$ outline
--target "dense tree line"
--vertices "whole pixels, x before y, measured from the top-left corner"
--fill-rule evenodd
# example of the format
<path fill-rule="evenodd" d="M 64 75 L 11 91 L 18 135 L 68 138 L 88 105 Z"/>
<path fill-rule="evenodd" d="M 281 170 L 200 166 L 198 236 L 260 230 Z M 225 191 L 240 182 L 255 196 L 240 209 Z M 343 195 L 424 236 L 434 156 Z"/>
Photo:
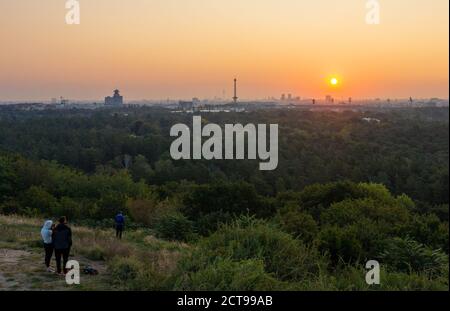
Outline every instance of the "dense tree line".
<path fill-rule="evenodd" d="M 177 123 L 192 124 L 192 115 L 172 114 L 159 108 L 131 108 L 122 110 L 55 112 L 0 112 L 0 149 L 18 153 L 30 159 L 55 161 L 60 164 L 79 169 L 90 174 L 97 172 L 111 173 L 126 168 L 130 173 L 134 181 L 144 180 L 147 184 L 160 185 L 173 181 L 187 180 L 200 184 L 207 184 L 216 180 L 238 181 L 242 180 L 253 184 L 259 194 L 272 196 L 281 191 L 290 190 L 298 191 L 308 185 L 346 179 L 358 182 L 372 182 L 385 184 L 394 194 L 406 193 L 415 200 L 432 205 L 449 203 L 448 187 L 448 142 L 449 138 L 448 109 L 442 108 L 362 112 L 346 111 L 342 113 L 276 110 L 241 113 L 204 114 L 204 122 L 225 123 L 275 123 L 280 125 L 280 157 L 278 169 L 272 172 L 259 172 L 256 161 L 171 161 L 168 148 L 173 140 L 169 135 L 171 126 Z M 381 119 L 381 124 L 363 122 L 362 118 L 367 116 Z"/>

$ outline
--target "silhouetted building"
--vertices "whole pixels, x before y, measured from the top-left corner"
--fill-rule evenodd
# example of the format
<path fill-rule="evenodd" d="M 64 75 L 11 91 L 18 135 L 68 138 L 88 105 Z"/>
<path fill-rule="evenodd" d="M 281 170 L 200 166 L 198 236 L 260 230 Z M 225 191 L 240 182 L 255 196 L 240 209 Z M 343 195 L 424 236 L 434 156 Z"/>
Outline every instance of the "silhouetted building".
<path fill-rule="evenodd" d="M 185 111 L 191 111 L 194 107 L 194 102 L 184 101 L 179 101 L 179 106 L 180 110 Z"/>
<path fill-rule="evenodd" d="M 123 105 L 123 96 L 120 95 L 120 91 L 116 89 L 115 91 L 114 89 L 114 94 L 111 98 L 111 96 L 106 97 L 105 100 L 105 105 L 108 106 L 119 106 Z"/>

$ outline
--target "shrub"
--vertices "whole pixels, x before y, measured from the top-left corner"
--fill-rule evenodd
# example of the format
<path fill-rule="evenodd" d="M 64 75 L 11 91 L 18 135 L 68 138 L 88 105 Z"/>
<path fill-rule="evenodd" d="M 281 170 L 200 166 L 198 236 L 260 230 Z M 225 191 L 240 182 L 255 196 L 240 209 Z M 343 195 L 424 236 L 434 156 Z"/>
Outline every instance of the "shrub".
<path fill-rule="evenodd" d="M 428 274 L 418 272 L 410 273 L 391 271 L 386 270 L 382 264 L 381 266 L 380 277 L 381 285 L 368 285 L 364 277 L 367 272 L 362 264 L 357 266 L 343 265 L 332 274 L 325 274 L 318 279 L 301 283 L 301 286 L 298 287 L 299 290 L 318 290 L 341 291 L 417 291 L 421 290 L 430 291 L 448 291 L 448 277 L 430 278 Z"/>
<path fill-rule="evenodd" d="M 413 208 L 414 204 L 411 199 L 406 196 L 402 196 L 395 198 L 384 185 L 371 183 L 359 183 L 359 184 L 348 181 L 342 181 L 344 182 L 339 182 L 324 184 L 317 184 L 305 187 L 303 191 L 300 193 L 299 200 L 300 205 L 312 214 L 315 219 L 319 218 L 320 214 L 334 204 L 345 201 L 349 202 L 361 200 L 362 201 L 367 200 L 372 201 L 387 207 L 394 207 L 398 209 L 408 210 Z"/>
<path fill-rule="evenodd" d="M 88 259 L 93 260 L 97 260 L 97 261 L 106 259 L 105 250 L 101 247 L 99 245 L 95 245 L 95 246 L 89 249 L 85 252 L 85 255 Z"/>
<path fill-rule="evenodd" d="M 12 196 L 17 189 L 17 172 L 14 170 L 11 159 L 7 157 L 0 156 L 0 202 L 2 202 L 6 196 L 7 197 Z"/>
<path fill-rule="evenodd" d="M 364 198 L 366 199 L 346 200 L 332 204 L 329 208 L 322 213 L 320 219 L 322 224 L 327 224 L 331 225 L 344 226 L 351 225 L 358 222 L 362 219 L 366 219 L 376 221 L 381 230 L 382 230 L 387 234 L 392 232 L 409 220 L 410 214 L 404 206 L 394 203 L 387 203 L 369 198 Z"/>
<path fill-rule="evenodd" d="M 126 257 L 122 258 L 116 257 L 110 262 L 109 267 L 110 272 L 113 279 L 116 284 L 126 284 L 127 282 L 131 282 L 136 279 L 142 266 L 141 262 L 132 257 Z"/>
<path fill-rule="evenodd" d="M 358 187 L 364 198 L 358 198 L 346 199 L 342 201 L 333 203 L 327 208 L 322 210 L 320 217 L 321 230 L 318 236 L 318 244 L 321 250 L 329 253 L 334 264 L 343 261 L 347 263 L 351 263 L 372 258 L 380 253 L 386 240 L 393 237 L 398 236 L 402 229 L 411 220 L 411 215 L 408 198 L 404 195 L 399 198 L 392 197 L 388 191 L 383 186 L 374 184 L 359 184 Z"/>
<path fill-rule="evenodd" d="M 442 222 L 440 220 L 436 215 L 432 214 L 426 214 L 424 215 L 414 215 L 411 221 L 407 223 L 402 227 L 401 234 L 403 236 L 409 236 L 414 240 L 418 242 L 426 245 L 433 248 L 442 248 L 448 255 L 449 245 L 449 231 L 448 223 Z"/>
<path fill-rule="evenodd" d="M 126 212 L 127 194 L 116 191 L 110 191 L 112 190 L 102 193 L 100 199 L 96 203 L 98 207 L 96 218 L 99 219 L 109 218 L 113 217 L 120 211 Z"/>
<path fill-rule="evenodd" d="M 170 274 L 164 274 L 164 271 L 160 271 L 152 263 L 145 264 L 142 260 L 135 257 L 126 257 L 122 258 L 116 257 L 109 264 L 109 270 L 115 285 L 122 289 L 129 290 L 137 290 L 141 291 L 148 290 L 167 290 L 171 288 L 167 285 L 167 280 Z"/>
<path fill-rule="evenodd" d="M 193 233 L 193 223 L 189 220 L 181 213 L 173 213 L 166 215 L 162 216 L 155 225 L 155 229 L 158 237 L 170 240 L 187 241 Z"/>
<path fill-rule="evenodd" d="M 417 272 L 424 272 L 431 275 L 437 275 L 445 271 L 445 266 L 448 266 L 448 258 L 440 249 L 436 250 L 431 249 L 409 238 L 401 239 L 403 238 L 393 238 L 387 243 L 386 248 L 379 256 L 382 261 L 392 269 L 397 271 L 408 272 L 414 271 Z"/>
<path fill-rule="evenodd" d="M 213 211 L 203 215 L 193 218 L 192 217 L 189 219 L 195 219 L 194 221 L 195 229 L 199 234 L 203 236 L 207 236 L 211 234 L 216 231 L 220 224 L 229 224 L 235 219 L 235 215 L 228 212 L 224 212 L 219 210 L 220 211 Z"/>
<path fill-rule="evenodd" d="M 229 225 L 224 225 L 215 233 L 199 242 L 198 247 L 191 259 L 186 262 L 184 268 L 190 271 L 202 268 L 214 262 L 217 257 L 224 258 L 228 258 L 234 261 L 251 260 L 261 260 L 264 264 L 264 268 L 267 273 L 272 273 L 277 278 L 281 280 L 294 280 L 306 278 L 317 273 L 321 266 L 325 266 L 325 259 L 316 252 L 314 248 L 307 247 L 290 235 L 282 231 L 275 226 L 264 221 L 255 219 L 247 216 L 243 216 Z"/>
<path fill-rule="evenodd" d="M 286 232 L 303 241 L 309 243 L 315 238 L 318 232 L 318 226 L 311 215 L 306 213 L 298 212 L 293 210 L 285 211 L 280 212 L 277 216 L 277 221 L 281 224 L 281 228 Z"/>
<path fill-rule="evenodd" d="M 335 265 L 341 261 L 348 262 L 353 262 L 359 259 L 362 255 L 363 251 L 363 247 L 358 235 L 355 227 L 348 227 L 344 228 L 335 226 L 325 227 L 319 234 L 318 239 L 319 248 L 323 251 L 328 253 L 332 261 Z"/>
<path fill-rule="evenodd" d="M 154 200 L 145 199 L 137 199 L 133 200 L 128 200 L 127 207 L 133 220 L 138 223 L 151 227 L 155 226 L 159 219 L 163 216 L 173 211 L 174 208 L 166 202 L 158 202 Z"/>
<path fill-rule="evenodd" d="M 245 182 L 218 182 L 210 184 L 194 186 L 190 192 L 184 197 L 183 202 L 184 206 L 182 212 L 190 219 L 195 222 L 199 233 L 203 235 L 207 235 L 217 229 L 220 223 L 226 223 L 231 221 L 235 217 L 244 214 L 249 214 L 261 217 L 268 217 L 274 215 L 274 207 L 271 202 L 258 194 L 254 186 Z"/>
<path fill-rule="evenodd" d="M 186 273 L 179 278 L 175 286 L 175 290 L 192 291 L 244 291 L 257 291 L 280 290 L 287 285 L 277 280 L 271 275 L 264 271 L 264 262 L 260 260 L 253 260 L 233 261 L 229 259 L 223 259 L 221 258 L 197 271 Z"/>
<path fill-rule="evenodd" d="M 29 211 L 36 211 L 40 214 L 46 214 L 46 215 L 50 214 L 53 209 L 58 205 L 57 199 L 43 188 L 42 187 L 32 186 L 22 194 L 21 199 L 22 206 L 26 207 Z M 35 212 L 31 212 L 32 215 Z"/>
<path fill-rule="evenodd" d="M 67 197 L 62 197 L 59 202 L 59 203 L 54 206 L 51 211 L 51 215 L 65 215 L 70 219 L 79 219 L 83 217 L 84 216 L 79 203 L 72 199 Z"/>
<path fill-rule="evenodd" d="M 15 200 L 10 200 L 0 203 L 0 213 L 2 214 L 9 215 L 20 214 L 24 214 L 25 211 L 21 204 Z"/>
<path fill-rule="evenodd" d="M 334 203 L 346 200 L 347 199 L 353 199 L 362 198 L 364 195 L 355 183 L 344 181 L 345 182 L 340 182 L 325 184 L 318 184 L 307 186 L 301 192 L 299 197 L 300 205 L 303 207 L 313 215 L 313 217 L 318 218 L 322 210 L 327 208 Z"/>

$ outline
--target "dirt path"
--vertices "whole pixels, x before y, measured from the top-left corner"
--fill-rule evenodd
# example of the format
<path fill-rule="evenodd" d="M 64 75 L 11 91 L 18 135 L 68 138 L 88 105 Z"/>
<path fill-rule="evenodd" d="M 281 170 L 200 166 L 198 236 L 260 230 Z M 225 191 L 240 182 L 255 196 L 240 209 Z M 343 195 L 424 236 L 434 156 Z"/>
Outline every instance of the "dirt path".
<path fill-rule="evenodd" d="M 88 265 L 98 270 L 99 276 L 92 276 L 81 274 L 81 285 L 67 285 L 64 277 L 51 273 L 47 272 L 43 263 L 43 254 L 28 251 L 2 248 L 0 251 L 0 291 L 8 291 L 13 290 L 18 291 L 41 290 L 54 290 L 58 291 L 75 290 L 106 290 L 109 288 L 104 288 L 108 283 L 105 279 L 107 276 L 107 272 L 103 262 L 94 262 L 81 257 L 73 257 L 71 258 L 79 261 L 81 269 Z M 52 266 L 55 266 L 54 258 L 52 258 Z"/>

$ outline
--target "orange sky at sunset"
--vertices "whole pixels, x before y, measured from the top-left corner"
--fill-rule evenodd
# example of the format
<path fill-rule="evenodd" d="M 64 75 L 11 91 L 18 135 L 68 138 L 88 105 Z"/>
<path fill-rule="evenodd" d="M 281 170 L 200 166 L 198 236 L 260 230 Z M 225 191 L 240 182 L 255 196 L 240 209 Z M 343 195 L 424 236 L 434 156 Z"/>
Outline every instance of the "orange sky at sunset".
<path fill-rule="evenodd" d="M 0 5 L 0 100 L 45 100 L 61 96 L 73 99 L 101 99 L 117 87 L 127 99 L 177 99 L 197 97 L 204 98 L 221 97 L 225 88 L 227 99 L 232 97 L 232 78 L 239 78 L 239 98 L 264 98 L 289 93 L 304 97 L 322 97 L 329 93 L 339 97 L 384 97 L 448 97 L 449 0 L 381 0 L 381 25 L 369 25 L 365 24 L 366 0 L 81 0 L 81 25 L 65 25 L 65 0 L 1 0 Z M 338 77 L 339 83 L 335 88 L 330 85 L 330 77 Z"/>

